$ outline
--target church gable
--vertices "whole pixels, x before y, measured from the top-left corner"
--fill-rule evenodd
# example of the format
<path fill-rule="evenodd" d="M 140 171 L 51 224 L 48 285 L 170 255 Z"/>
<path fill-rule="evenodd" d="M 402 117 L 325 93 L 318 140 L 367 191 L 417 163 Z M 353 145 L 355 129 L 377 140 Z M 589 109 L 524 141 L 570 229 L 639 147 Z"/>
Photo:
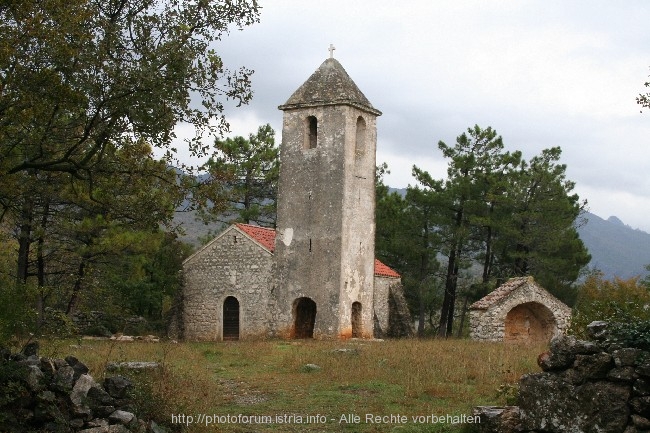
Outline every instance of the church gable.
<path fill-rule="evenodd" d="M 253 225 L 239 223 L 232 227 L 237 227 L 240 231 L 263 248 L 273 254 L 275 247 L 276 231 L 272 229 Z M 395 278 L 399 279 L 402 276 L 394 270 L 377 259 L 374 259 L 374 273 L 375 277 Z"/>
<path fill-rule="evenodd" d="M 275 230 L 258 226 L 251 225 L 247 224 L 239 223 L 235 226 L 240 230 L 252 240 L 254 241 L 269 252 L 273 253 L 275 246 L 275 240 L 276 234 Z"/>
<path fill-rule="evenodd" d="M 223 323 L 235 304 L 239 308 L 236 315 L 238 322 L 238 337 L 265 336 L 268 331 L 268 315 L 266 309 L 268 303 L 273 280 L 273 261 L 271 252 L 239 226 L 233 225 L 225 230 L 184 262 L 184 308 L 183 319 L 184 337 L 195 340 L 221 340 L 225 337 Z"/>
<path fill-rule="evenodd" d="M 214 250 L 223 250 L 224 246 L 231 242 L 235 245 L 238 241 L 247 242 L 254 248 L 260 248 L 270 254 L 273 252 L 274 236 L 270 242 L 267 240 L 268 236 L 263 236 L 256 235 L 256 231 L 249 228 L 258 228 L 264 230 L 270 230 L 265 228 L 244 224 L 235 224 L 227 228 L 213 239 L 187 258 L 183 263 L 183 267 L 190 266 L 195 262 L 199 262 L 203 257 L 214 253 Z"/>

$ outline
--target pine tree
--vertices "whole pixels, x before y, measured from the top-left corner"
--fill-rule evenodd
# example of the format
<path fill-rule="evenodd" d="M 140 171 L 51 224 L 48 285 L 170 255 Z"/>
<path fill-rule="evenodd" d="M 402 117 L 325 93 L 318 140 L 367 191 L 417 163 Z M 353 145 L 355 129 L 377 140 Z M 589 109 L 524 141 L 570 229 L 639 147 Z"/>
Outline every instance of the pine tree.
<path fill-rule="evenodd" d="M 220 152 L 218 157 L 210 159 L 205 166 L 210 176 L 208 183 L 213 179 L 220 180 L 213 184 L 217 191 L 217 195 L 227 202 L 225 208 L 214 207 L 205 209 L 202 214 L 205 220 L 215 219 L 227 223 L 237 222 L 252 223 L 263 226 L 274 227 L 276 219 L 276 208 L 277 188 L 279 173 L 279 152 L 274 140 L 275 133 L 269 124 L 258 127 L 257 134 L 250 134 L 248 140 L 240 136 L 215 141 L 215 146 Z"/>

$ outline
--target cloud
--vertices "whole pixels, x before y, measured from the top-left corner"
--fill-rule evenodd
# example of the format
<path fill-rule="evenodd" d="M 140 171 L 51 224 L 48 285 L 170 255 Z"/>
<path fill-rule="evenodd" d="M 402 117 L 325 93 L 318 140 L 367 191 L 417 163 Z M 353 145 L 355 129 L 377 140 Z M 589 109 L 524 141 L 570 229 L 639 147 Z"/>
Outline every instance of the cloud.
<path fill-rule="evenodd" d="M 445 164 L 436 146 L 440 139 L 451 145 L 457 136 L 475 124 L 496 129 L 509 150 L 521 149 L 527 159 L 552 146 L 561 146 L 569 178 L 577 182 L 577 191 L 592 204 L 594 213 L 613 213 L 629 224 L 650 231 L 650 224 L 636 215 L 647 215 L 650 205 L 648 173 L 650 169 L 650 113 L 640 114 L 635 100 L 650 72 L 650 35 L 647 30 L 650 3 L 642 0 L 614 3 L 602 0 L 559 2 L 535 0 L 485 2 L 480 0 L 447 2 L 374 0 L 310 2 L 287 0 L 263 4 L 261 22 L 240 32 L 233 32 L 215 47 L 229 68 L 245 65 L 255 70 L 253 78 L 254 99 L 248 108 L 231 109 L 226 113 L 236 135 L 252 134 L 260 124 L 271 123 L 280 138 L 282 113 L 277 109 L 327 57 L 330 42 L 336 46 L 335 56 L 375 107 L 384 112 L 378 121 L 378 162 L 387 161 L 392 172 L 387 181 L 401 188 L 412 181 L 410 174 L 414 162 L 437 177 L 445 176 Z"/>

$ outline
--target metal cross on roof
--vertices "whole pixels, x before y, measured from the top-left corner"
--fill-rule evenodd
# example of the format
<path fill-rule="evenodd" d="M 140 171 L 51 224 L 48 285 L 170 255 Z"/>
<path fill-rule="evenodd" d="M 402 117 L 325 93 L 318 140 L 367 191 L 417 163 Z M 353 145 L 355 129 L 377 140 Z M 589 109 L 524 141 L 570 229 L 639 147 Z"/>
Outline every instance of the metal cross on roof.
<path fill-rule="evenodd" d="M 333 58 L 333 53 L 336 48 L 331 44 L 330 43 L 329 49 L 328 49 L 330 53 L 330 58 Z"/>

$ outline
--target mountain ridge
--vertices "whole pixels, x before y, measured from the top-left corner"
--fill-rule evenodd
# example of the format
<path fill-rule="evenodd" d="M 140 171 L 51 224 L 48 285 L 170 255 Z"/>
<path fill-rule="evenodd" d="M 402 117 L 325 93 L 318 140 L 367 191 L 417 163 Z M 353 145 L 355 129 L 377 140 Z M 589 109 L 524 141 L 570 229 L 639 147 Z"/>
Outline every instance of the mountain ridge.
<path fill-rule="evenodd" d="M 617 216 L 611 216 L 606 220 L 590 212 L 584 212 L 583 217 L 588 221 L 577 229 L 580 237 L 592 256 L 592 260 L 589 264 L 590 268 L 601 270 L 606 278 L 618 277 L 626 279 L 638 276 L 645 276 L 649 274 L 645 267 L 650 264 L 650 234 L 640 229 L 634 229 L 624 223 Z"/>

